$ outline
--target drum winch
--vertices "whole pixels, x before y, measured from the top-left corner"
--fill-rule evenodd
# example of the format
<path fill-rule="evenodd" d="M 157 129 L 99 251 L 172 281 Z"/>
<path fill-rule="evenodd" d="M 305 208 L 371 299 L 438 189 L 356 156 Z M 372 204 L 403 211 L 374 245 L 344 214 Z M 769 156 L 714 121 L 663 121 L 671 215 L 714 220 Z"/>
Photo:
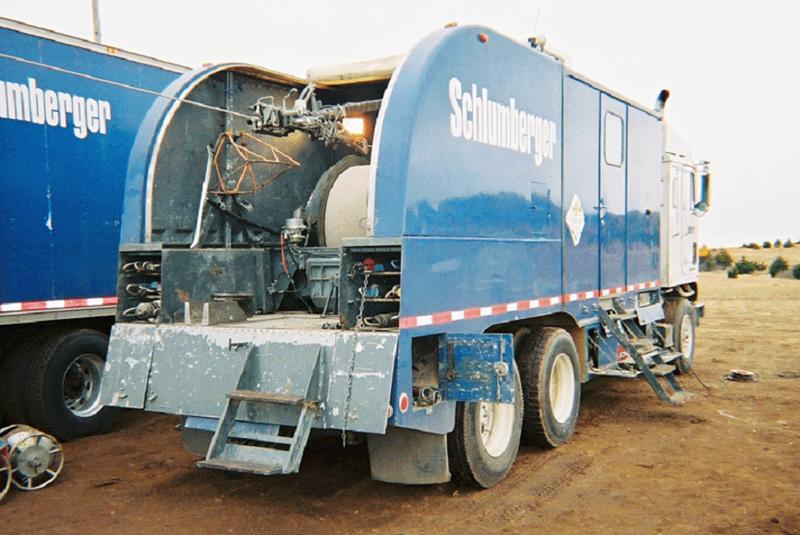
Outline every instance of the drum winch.
<path fill-rule="evenodd" d="M 6 491 L 12 482 L 16 488 L 26 491 L 37 490 L 45 487 L 53 482 L 61 472 L 64 462 L 63 448 L 55 438 L 34 428 L 24 425 L 11 425 L 0 430 L 0 499 L 5 495 L 4 484 Z"/>
<path fill-rule="evenodd" d="M 11 473 L 8 447 L 6 442 L 0 437 L 0 502 L 4 498 L 11 486 Z"/>

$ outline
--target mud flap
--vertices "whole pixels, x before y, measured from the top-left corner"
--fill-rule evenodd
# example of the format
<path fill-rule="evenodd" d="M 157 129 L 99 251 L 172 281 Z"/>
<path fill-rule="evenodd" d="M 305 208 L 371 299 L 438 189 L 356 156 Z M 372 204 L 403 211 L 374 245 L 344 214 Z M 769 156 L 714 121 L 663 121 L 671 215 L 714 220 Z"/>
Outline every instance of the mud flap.
<path fill-rule="evenodd" d="M 139 409 L 144 408 L 147 389 L 147 382 L 156 342 L 155 338 L 156 332 L 150 325 L 134 325 L 118 324 L 113 327 L 101 384 L 100 400 L 103 405 Z"/>
<path fill-rule="evenodd" d="M 368 435 L 368 447 L 372 478 L 383 482 L 414 485 L 443 483 L 450 481 L 450 474 L 447 453 L 447 436 L 398 427 L 388 427 L 385 435 Z"/>

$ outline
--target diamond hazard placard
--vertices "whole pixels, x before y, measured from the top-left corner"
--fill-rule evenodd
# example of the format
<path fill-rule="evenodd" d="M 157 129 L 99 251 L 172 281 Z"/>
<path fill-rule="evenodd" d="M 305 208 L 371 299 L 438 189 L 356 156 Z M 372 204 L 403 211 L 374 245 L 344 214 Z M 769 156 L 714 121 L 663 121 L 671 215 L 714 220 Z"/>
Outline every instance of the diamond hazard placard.
<path fill-rule="evenodd" d="M 565 220 L 570 232 L 571 237 L 574 245 L 577 246 L 580 241 L 581 235 L 585 225 L 585 218 L 580 199 L 577 194 L 574 194 L 570 206 L 565 215 Z"/>

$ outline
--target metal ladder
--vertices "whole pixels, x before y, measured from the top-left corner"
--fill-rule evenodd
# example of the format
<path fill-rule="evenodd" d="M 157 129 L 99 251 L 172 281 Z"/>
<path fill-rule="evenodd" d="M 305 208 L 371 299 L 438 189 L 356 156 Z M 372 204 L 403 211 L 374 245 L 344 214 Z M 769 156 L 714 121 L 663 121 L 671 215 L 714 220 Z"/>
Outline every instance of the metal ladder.
<path fill-rule="evenodd" d="M 675 375 L 676 366 L 666 361 L 673 361 L 682 355 L 671 350 L 655 346 L 649 337 L 644 334 L 635 320 L 635 315 L 629 315 L 618 303 L 613 302 L 613 316 L 601 307 L 598 311 L 599 318 L 602 324 L 617 340 L 625 349 L 633 360 L 637 369 L 645 378 L 660 400 L 675 405 L 681 405 L 687 400 L 688 394 L 680 385 Z M 633 340 L 617 322 L 624 322 L 626 327 L 630 330 L 635 340 Z M 667 392 L 664 385 L 659 381 L 659 377 L 663 377 L 667 386 L 671 392 Z M 634 378 L 639 373 L 633 373 Z"/>
<path fill-rule="evenodd" d="M 265 475 L 298 473 L 313 421 L 321 414 L 318 396 L 320 356 L 318 352 L 303 395 L 292 395 L 283 393 L 258 391 L 245 387 L 251 380 L 251 371 L 255 350 L 251 349 L 240 377 L 237 389 L 227 394 L 225 407 L 209 446 L 205 460 L 198 462 L 197 467 Z M 249 436 L 245 439 L 231 436 L 241 402 L 267 410 L 267 419 L 270 411 L 292 412 L 297 415 L 292 436 L 282 436 L 280 432 L 281 426 L 270 425 L 272 429 L 278 428 L 274 433 L 260 433 Z M 312 399 L 312 390 L 316 391 Z"/>

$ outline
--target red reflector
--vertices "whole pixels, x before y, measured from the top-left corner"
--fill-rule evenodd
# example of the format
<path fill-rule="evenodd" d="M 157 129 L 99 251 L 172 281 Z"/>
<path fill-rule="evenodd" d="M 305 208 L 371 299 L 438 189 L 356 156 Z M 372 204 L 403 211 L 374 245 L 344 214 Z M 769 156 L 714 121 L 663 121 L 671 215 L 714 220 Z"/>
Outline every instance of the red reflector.
<path fill-rule="evenodd" d="M 409 397 L 406 393 L 402 393 L 400 396 L 399 401 L 399 408 L 401 412 L 402 413 L 404 413 L 408 410 L 409 406 Z"/>
<path fill-rule="evenodd" d="M 478 39 L 481 43 L 485 43 L 488 42 L 489 38 L 487 34 L 481 32 L 481 33 L 478 34 Z"/>

